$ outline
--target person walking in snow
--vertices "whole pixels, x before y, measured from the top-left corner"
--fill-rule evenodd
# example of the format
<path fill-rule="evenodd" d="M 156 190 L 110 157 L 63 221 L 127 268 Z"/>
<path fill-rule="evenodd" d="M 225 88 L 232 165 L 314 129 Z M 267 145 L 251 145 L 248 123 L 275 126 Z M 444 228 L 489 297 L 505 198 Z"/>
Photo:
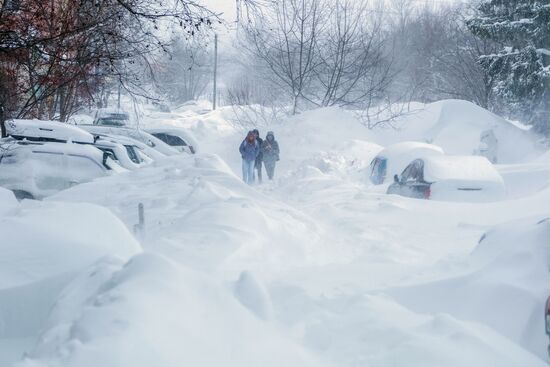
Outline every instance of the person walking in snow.
<path fill-rule="evenodd" d="M 263 160 L 269 180 L 273 180 L 275 171 L 276 162 L 280 160 L 279 156 L 280 152 L 278 142 L 275 140 L 274 133 L 271 131 L 267 133 L 266 139 L 262 142 L 262 148 Z"/>
<path fill-rule="evenodd" d="M 259 146 L 260 146 L 260 152 L 257 157 L 255 163 L 255 173 L 257 170 L 257 175 L 258 181 L 261 185 L 262 181 L 262 161 L 263 153 L 261 148 L 263 143 L 263 139 L 261 139 L 260 134 L 258 129 L 254 129 L 253 132 L 254 133 Z"/>
<path fill-rule="evenodd" d="M 254 183 L 254 170 L 255 164 L 261 148 L 256 139 L 255 132 L 249 131 L 246 137 L 240 146 L 239 150 L 241 154 L 242 160 L 243 181 L 250 185 Z"/>

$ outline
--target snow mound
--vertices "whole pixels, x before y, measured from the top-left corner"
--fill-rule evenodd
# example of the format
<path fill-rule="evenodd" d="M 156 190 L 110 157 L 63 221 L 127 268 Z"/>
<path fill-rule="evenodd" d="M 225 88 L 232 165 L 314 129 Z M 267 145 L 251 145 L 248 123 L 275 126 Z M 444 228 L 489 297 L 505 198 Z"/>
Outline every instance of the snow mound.
<path fill-rule="evenodd" d="M 0 289 L 15 287 L 78 270 L 107 255 L 119 256 L 126 259 L 140 251 L 140 246 L 120 221 L 109 210 L 94 205 L 29 201 L 23 201 L 18 207 L 0 218 L 0 232 L 2 236 L 0 243 Z"/>
<path fill-rule="evenodd" d="M 272 308 L 269 294 L 265 286 L 261 283 L 249 272 L 243 271 L 240 276 L 234 287 L 234 292 L 236 297 L 243 305 L 249 309 L 261 319 L 269 319 L 272 313 Z"/>
<path fill-rule="evenodd" d="M 481 145 L 481 137 L 484 132 L 492 131 L 497 141 L 496 157 L 499 163 L 515 163 L 527 161 L 537 156 L 536 139 L 530 132 L 520 129 L 504 119 L 470 102 L 462 100 L 441 100 L 427 105 L 423 108 L 400 117 L 395 123 L 396 129 L 377 130 L 373 131 L 373 139 L 384 144 L 389 144 L 404 140 L 423 141 L 440 146 L 449 154 L 462 155 L 470 155 L 478 152 Z"/>
<path fill-rule="evenodd" d="M 230 291 L 206 276 L 180 266 L 161 256 L 146 253 L 138 255 L 122 266 L 111 260 L 101 261 L 79 276 L 64 291 L 53 309 L 46 328 L 37 345 L 17 367 L 40 367 L 53 366 L 76 367 L 94 367 L 99 366 L 120 367 L 181 366 L 185 365 L 212 366 L 320 366 L 325 365 L 313 357 L 274 328 L 265 325 L 235 300 Z"/>
<path fill-rule="evenodd" d="M 543 359 L 547 356 L 547 338 L 544 332 L 544 306 L 546 298 L 550 292 L 550 249 L 547 242 L 550 237 L 550 219 L 537 217 L 503 224 L 495 227 L 484 235 L 468 261 L 470 271 L 465 275 L 426 284 L 386 291 L 395 297 L 397 301 L 416 312 L 429 313 L 445 312 L 458 319 L 475 321 L 484 324 Z"/>
<path fill-rule="evenodd" d="M 113 176 L 71 188 L 56 195 L 53 200 L 71 201 L 75 202 L 86 201 L 109 207 L 131 229 L 137 222 L 137 208 L 141 202 L 145 209 L 145 231 L 142 241 L 145 247 L 159 251 L 182 263 L 195 268 L 208 269 L 220 267 L 240 274 L 243 267 L 254 272 L 264 273 L 269 269 L 283 273 L 287 268 L 311 262 L 323 261 L 323 248 L 317 246 L 322 236 L 318 226 L 307 217 L 281 202 L 271 199 L 243 183 L 218 156 L 198 154 L 191 156 L 174 156 L 127 174 Z"/>
<path fill-rule="evenodd" d="M 475 366 L 499 366 L 514 367 L 526 365 L 541 367 L 545 366 L 545 362 L 534 357 L 518 346 L 483 325 L 472 322 L 464 322 L 444 313 L 438 313 L 431 315 L 415 313 L 383 295 L 364 295 L 325 304 L 321 312 L 314 312 L 305 319 L 305 343 L 339 365 L 383 367 L 390 366 L 454 367 Z"/>
<path fill-rule="evenodd" d="M 1 216 L 5 214 L 9 211 L 17 207 L 18 203 L 13 192 L 4 188 L 0 187 L 0 216 Z"/>

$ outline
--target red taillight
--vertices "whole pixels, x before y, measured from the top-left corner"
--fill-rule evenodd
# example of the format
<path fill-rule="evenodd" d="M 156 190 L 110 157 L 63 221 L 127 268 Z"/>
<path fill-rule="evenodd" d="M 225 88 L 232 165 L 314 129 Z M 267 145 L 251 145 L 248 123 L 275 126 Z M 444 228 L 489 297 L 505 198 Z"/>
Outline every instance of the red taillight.
<path fill-rule="evenodd" d="M 424 192 L 424 197 L 425 199 L 429 199 L 431 195 L 431 187 L 429 186 L 427 186 Z"/>

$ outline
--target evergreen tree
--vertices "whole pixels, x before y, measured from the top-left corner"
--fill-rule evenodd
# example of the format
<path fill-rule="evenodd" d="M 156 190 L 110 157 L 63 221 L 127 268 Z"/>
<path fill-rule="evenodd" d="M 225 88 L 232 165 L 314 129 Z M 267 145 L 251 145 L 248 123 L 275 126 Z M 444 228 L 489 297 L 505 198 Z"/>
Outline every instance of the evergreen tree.
<path fill-rule="evenodd" d="M 534 126 L 535 130 L 550 137 L 550 0 L 483 0 L 477 7 L 476 15 L 468 21 L 468 28 L 477 36 L 495 41 L 502 45 L 501 50 L 495 54 L 483 55 L 480 59 L 481 65 L 498 81 L 495 85 L 495 92 L 507 105 L 511 114 L 517 117 L 522 118 Z"/>

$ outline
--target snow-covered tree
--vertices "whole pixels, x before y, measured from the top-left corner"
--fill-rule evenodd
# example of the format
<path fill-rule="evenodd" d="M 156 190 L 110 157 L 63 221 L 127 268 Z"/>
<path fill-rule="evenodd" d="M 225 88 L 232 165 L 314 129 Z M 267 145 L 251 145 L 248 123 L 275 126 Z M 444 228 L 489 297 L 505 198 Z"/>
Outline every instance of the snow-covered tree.
<path fill-rule="evenodd" d="M 480 59 L 480 63 L 498 81 L 495 85 L 495 91 L 507 104 L 511 114 L 525 119 L 534 126 L 535 130 L 546 135 L 550 135 L 550 0 L 484 0 L 477 6 L 477 14 L 468 21 L 469 28 L 476 35 L 483 38 L 494 40 L 502 45 L 500 52 L 484 55 Z"/>

